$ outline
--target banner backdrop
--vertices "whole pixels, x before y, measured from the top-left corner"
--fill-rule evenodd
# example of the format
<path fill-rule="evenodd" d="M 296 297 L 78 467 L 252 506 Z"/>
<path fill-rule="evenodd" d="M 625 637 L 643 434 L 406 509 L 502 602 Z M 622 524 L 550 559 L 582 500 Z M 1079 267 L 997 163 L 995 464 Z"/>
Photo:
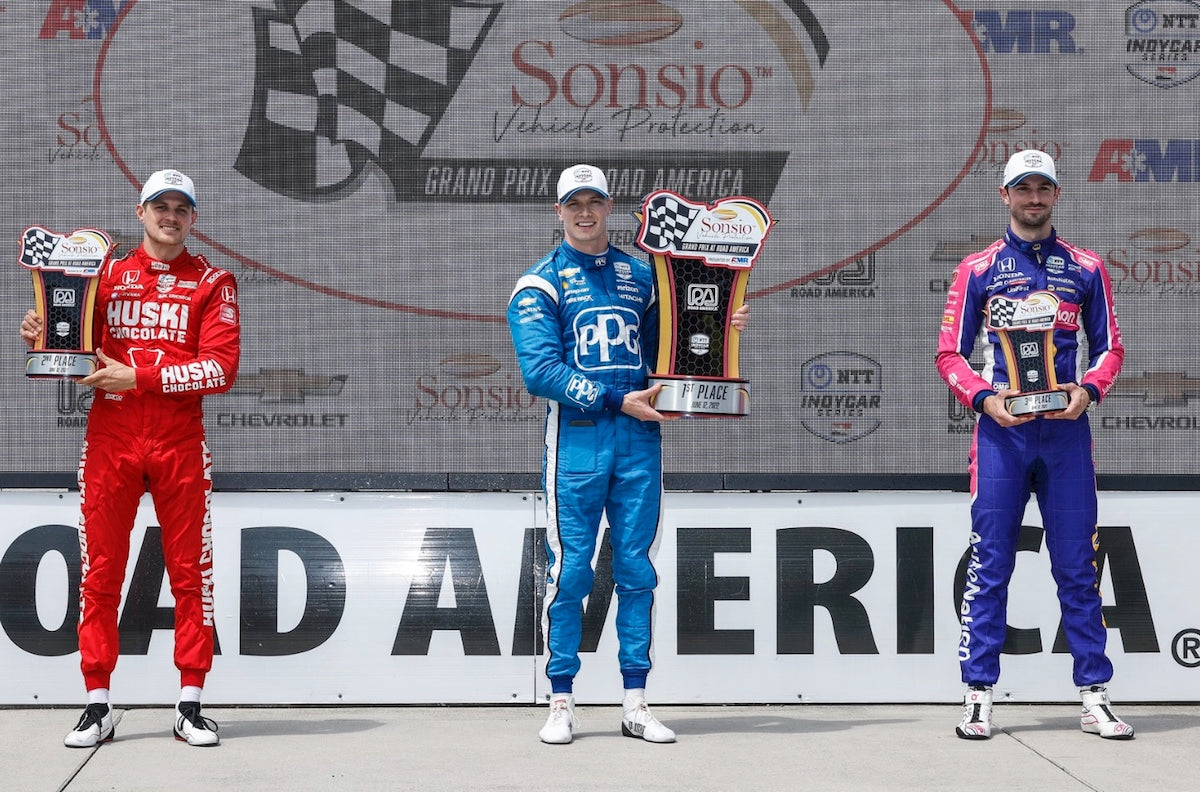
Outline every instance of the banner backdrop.
<path fill-rule="evenodd" d="M 19 232 L 27 226 L 104 228 L 126 250 L 141 239 L 134 209 L 139 183 L 158 167 L 179 167 L 197 182 L 200 215 L 189 247 L 239 276 L 245 347 L 237 387 L 206 406 L 218 470 L 313 473 L 360 471 L 537 473 L 543 408 L 522 386 L 502 314 L 517 275 L 561 240 L 551 190 L 560 169 L 583 160 L 604 168 L 614 194 L 613 242 L 635 253 L 633 208 L 646 192 L 665 187 L 698 202 L 742 194 L 766 205 L 778 223 L 748 286 L 754 320 L 741 345 L 743 374 L 754 384 L 751 415 L 737 421 L 676 423 L 665 432 L 671 473 L 848 474 L 879 483 L 896 474 L 962 474 L 972 420 L 949 396 L 932 366 L 938 323 L 954 264 L 1000 235 L 1007 219 L 996 188 L 1008 154 L 1032 146 L 1056 157 L 1064 191 L 1055 219 L 1062 236 L 1106 258 L 1128 349 L 1124 377 L 1093 420 L 1101 474 L 1180 474 L 1200 463 L 1195 353 L 1200 287 L 1197 204 L 1200 152 L 1190 112 L 1197 90 L 1200 3 L 1187 0 L 1004 2 L 806 0 L 414 2 L 379 0 L 47 0 L 0 5 L 0 40 L 9 54 L 0 81 L 3 138 L 0 237 L 10 239 L 11 266 L 0 269 L 0 290 L 13 336 L 0 360 L 0 471 L 71 471 L 91 397 L 69 382 L 26 383 L 15 328 L 31 297 L 29 277 L 15 262 Z"/>
<path fill-rule="evenodd" d="M 548 693 L 538 619 L 545 575 L 541 554 L 544 504 L 533 493 L 391 494 L 343 493 L 217 493 L 213 500 L 214 618 L 220 650 L 204 691 L 209 703 L 533 703 Z M 961 493 L 667 493 L 659 555 L 651 685 L 655 701 L 682 703 L 946 702 L 960 701 L 958 601 L 967 565 L 967 497 Z M 1179 589 L 1200 549 L 1196 494 L 1102 493 L 1099 574 L 1119 701 L 1200 701 L 1200 615 Z M 79 557 L 75 494 L 0 492 L 0 704 L 75 704 L 83 693 L 75 635 Z M 996 695 L 1015 701 L 1077 701 L 1038 514 L 1028 510 L 1007 614 L 1011 630 Z M 121 655 L 111 687 L 122 704 L 171 703 L 179 687 L 172 659 L 172 601 L 162 562 L 156 521 L 147 498 L 138 514 L 120 617 Z M 614 622 L 617 607 L 605 547 L 601 546 L 596 583 L 586 602 L 576 696 L 582 702 L 615 703 L 621 691 Z"/>

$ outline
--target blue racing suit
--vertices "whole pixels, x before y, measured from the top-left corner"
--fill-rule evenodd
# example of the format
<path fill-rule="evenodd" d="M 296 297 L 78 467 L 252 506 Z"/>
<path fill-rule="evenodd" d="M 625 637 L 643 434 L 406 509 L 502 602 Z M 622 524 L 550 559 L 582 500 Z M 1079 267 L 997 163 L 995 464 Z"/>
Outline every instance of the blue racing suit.
<path fill-rule="evenodd" d="M 594 585 L 593 561 L 602 513 L 607 515 L 613 553 L 612 570 L 618 599 L 616 625 L 619 642 L 619 665 L 626 689 L 644 687 L 650 664 L 654 588 L 658 582 L 652 559 L 658 545 L 662 486 L 660 424 L 640 421 L 620 412 L 625 393 L 646 388 L 648 365 L 643 346 L 657 344 L 657 310 L 652 266 L 611 246 L 600 256 L 581 253 L 564 242 L 518 279 L 506 314 L 525 385 L 531 394 L 548 399 L 543 480 L 547 501 L 547 587 L 541 621 L 548 651 L 546 671 L 554 692 L 570 692 L 580 664 L 582 604 Z"/>
<path fill-rule="evenodd" d="M 1086 414 L 1075 420 L 1037 419 L 1008 429 L 981 413 L 970 452 L 972 533 L 967 580 L 960 612 L 959 658 L 964 683 L 991 686 L 999 679 L 1001 652 L 1005 642 L 1008 587 L 1015 565 L 1020 527 L 1031 491 L 1036 493 L 1068 644 L 1074 660 L 1073 677 L 1077 687 L 1106 683 L 1114 670 L 1105 654 L 1106 638 L 1097 573 L 1097 503 L 1091 433 Z M 1046 298 L 1058 302 L 1052 322 L 1053 358 L 1045 360 L 1058 384 L 1073 382 L 1087 389 L 1095 405 L 1111 390 L 1122 364 L 1124 351 L 1113 305 L 1111 283 L 1100 257 L 1059 239 L 1053 229 L 1050 238 L 1030 243 L 1008 230 L 1003 239 L 962 261 L 955 272 L 942 321 L 937 356 L 938 371 L 960 401 L 980 413 L 984 399 L 1002 389 L 1040 390 L 1045 388 L 1010 385 L 1023 349 L 1004 338 L 984 321 L 989 300 L 998 297 L 1010 311 Z M 984 371 L 976 373 L 968 361 L 977 342 L 984 346 Z M 1080 336 L 1087 340 L 1087 366 L 1081 365 Z"/>

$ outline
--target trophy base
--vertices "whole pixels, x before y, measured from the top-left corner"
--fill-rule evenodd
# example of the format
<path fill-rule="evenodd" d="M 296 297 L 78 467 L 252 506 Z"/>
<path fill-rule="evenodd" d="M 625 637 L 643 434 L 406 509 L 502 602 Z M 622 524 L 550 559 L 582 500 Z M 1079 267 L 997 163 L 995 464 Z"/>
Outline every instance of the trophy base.
<path fill-rule="evenodd" d="M 662 387 L 654 402 L 655 409 L 666 415 L 679 415 L 685 417 L 743 417 L 749 413 L 749 387 L 748 380 L 664 375 L 650 375 L 648 382 L 648 388 L 660 383 Z"/>
<path fill-rule="evenodd" d="M 26 377 L 33 378 L 75 379 L 88 376 L 97 370 L 97 358 L 95 354 L 76 350 L 41 350 L 26 352 Z"/>
<path fill-rule="evenodd" d="M 1015 416 L 1034 415 L 1052 412 L 1060 412 L 1066 410 L 1069 405 L 1069 394 L 1065 391 L 1057 390 L 1025 394 L 1018 396 L 1007 398 L 1005 403 L 1009 413 Z"/>

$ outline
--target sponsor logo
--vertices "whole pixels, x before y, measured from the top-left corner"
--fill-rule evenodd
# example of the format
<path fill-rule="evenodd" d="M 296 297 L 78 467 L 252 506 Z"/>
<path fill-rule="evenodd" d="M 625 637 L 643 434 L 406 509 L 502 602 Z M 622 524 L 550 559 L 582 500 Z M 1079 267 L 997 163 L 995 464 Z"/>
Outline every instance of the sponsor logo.
<path fill-rule="evenodd" d="M 57 416 L 55 424 L 57 428 L 74 428 L 86 426 L 88 415 L 93 401 L 94 389 L 79 386 L 72 380 L 58 380 L 57 384 L 55 404 Z"/>
<path fill-rule="evenodd" d="M 226 385 L 225 371 L 213 360 L 206 359 L 185 364 L 165 365 L 160 370 L 160 380 L 163 393 L 177 393 L 218 388 Z"/>
<path fill-rule="evenodd" d="M 103 135 L 95 116 L 94 99 L 90 95 L 85 97 L 57 115 L 54 143 L 47 151 L 48 162 L 52 164 L 58 162 L 95 162 L 107 159 L 107 150 L 103 145 Z"/>
<path fill-rule="evenodd" d="M 106 327 L 110 337 L 143 340 L 168 340 L 185 344 L 189 325 L 190 305 L 178 303 L 164 303 L 136 300 L 110 300 L 106 308 Z"/>
<path fill-rule="evenodd" d="M 712 312 L 719 310 L 719 288 L 714 284 L 688 284 L 686 288 L 686 310 Z"/>
<path fill-rule="evenodd" d="M 255 103 L 235 169 L 273 192 L 314 201 L 360 184 L 364 168 L 377 165 L 392 181 L 398 200 L 431 201 L 553 200 L 553 179 L 562 167 L 534 157 L 490 160 L 425 158 L 424 147 L 432 140 L 498 17 L 503 3 L 447 2 L 411 21 L 401 12 L 328 14 L 316 28 L 300 14 L 303 4 L 254 9 L 256 41 L 255 95 L 274 97 L 272 107 Z M 518 39 L 506 60 L 513 69 L 499 77 L 511 109 L 495 109 L 491 124 L 493 141 L 582 139 L 629 143 L 634 136 L 669 143 L 683 139 L 760 135 L 762 120 L 737 116 L 739 110 L 759 103 L 760 85 L 774 77 L 772 66 L 742 63 L 701 52 L 695 58 L 663 63 L 653 56 L 672 48 L 638 49 L 635 44 L 670 39 L 683 25 L 683 13 L 664 3 L 606 4 L 578 2 L 558 16 L 559 37 L 544 32 Z M 771 34 L 804 105 L 814 92 L 813 67 L 801 39 L 803 33 L 822 66 L 830 50 L 829 40 L 804 0 L 793 0 L 786 5 L 795 27 L 780 19 Z M 367 54 L 377 49 L 364 42 L 395 39 L 398 31 L 407 50 L 378 66 L 396 73 L 386 81 L 319 79 L 320 71 L 337 68 L 336 48 L 320 49 L 315 57 L 305 43 L 318 34 Z M 755 169 L 737 164 L 745 155 L 734 152 L 722 167 L 693 168 L 689 156 L 666 149 L 656 155 L 668 167 L 657 171 L 678 171 L 679 187 L 714 184 L 713 197 L 748 191 L 734 188 L 732 173 L 753 180 L 749 193 L 768 197 L 786 156 L 772 163 L 769 189 L 763 190 Z M 632 177 L 639 167 L 603 167 L 613 197 L 639 197 L 658 185 Z M 329 129 L 343 166 L 332 170 L 314 161 L 295 162 L 295 151 L 316 157 L 312 129 Z M 302 130 L 287 123 L 315 100 L 321 115 L 313 128 Z M 364 108 L 352 128 L 339 123 L 337 107 Z M 397 18 L 405 19 L 402 32 L 392 28 Z"/>
<path fill-rule="evenodd" d="M 1106 182 L 1111 176 L 1121 183 L 1192 183 L 1200 180 L 1200 140 L 1187 138 L 1162 140 L 1156 139 L 1113 138 L 1103 140 L 1100 144 L 1088 176 L 1088 182 Z"/>
<path fill-rule="evenodd" d="M 789 296 L 794 299 L 874 299 L 876 295 L 876 253 L 872 252 L 865 257 L 856 260 L 834 271 L 822 275 L 811 280 L 810 285 L 791 287 Z"/>
<path fill-rule="evenodd" d="M 1144 371 L 1140 374 L 1120 377 L 1108 395 L 1115 400 L 1104 404 L 1115 408 L 1101 412 L 1100 429 L 1125 432 L 1190 433 L 1200 431 L 1200 418 L 1193 409 L 1182 414 L 1177 411 L 1190 407 L 1193 399 L 1200 398 L 1200 379 L 1179 371 Z M 1127 409 L 1134 405 L 1155 410 L 1142 414 L 1114 415 L 1110 413 Z"/>
<path fill-rule="evenodd" d="M 987 136 L 975 158 L 971 171 L 972 176 L 985 180 L 990 184 L 997 184 L 1001 181 L 1004 168 L 1012 153 L 1025 150 L 1038 150 L 1047 154 L 1060 164 L 1071 143 L 1045 134 L 1034 126 L 1028 126 L 1029 120 L 1021 110 L 1010 107 L 993 107 L 987 128 Z M 960 259 L 968 253 L 973 251 L 968 251 L 957 258 Z M 995 238 L 994 233 L 988 241 Z"/>
<path fill-rule="evenodd" d="M 1121 376 L 1108 395 L 1116 397 L 1139 398 L 1141 404 L 1148 406 L 1177 407 L 1188 406 L 1192 398 L 1200 398 L 1200 378 L 1189 377 L 1186 372 L 1143 372 L 1137 376 Z"/>
<path fill-rule="evenodd" d="M 1200 73 L 1200 67 L 1196 63 L 1196 57 L 1200 52 L 1200 4 L 1186 0 L 1143 0 L 1125 9 L 1126 54 L 1130 59 L 1126 64 L 1127 71 L 1139 80 L 1159 88 L 1168 89 L 1190 81 Z"/>
<path fill-rule="evenodd" d="M 349 375 L 308 374 L 303 368 L 260 368 L 257 372 L 240 374 L 230 390 L 230 395 L 255 396 L 259 403 L 266 405 L 303 405 L 310 399 L 332 398 L 341 395 Z M 226 429 L 344 429 L 349 427 L 350 415 L 346 412 L 280 412 L 256 411 L 234 412 L 217 413 L 216 426 Z"/>
<path fill-rule="evenodd" d="M 52 302 L 53 306 L 66 308 L 73 307 L 77 304 L 76 293 L 75 289 L 63 288 L 54 288 L 52 292 Z"/>
<path fill-rule="evenodd" d="M 1189 234 L 1179 229 L 1168 227 L 1148 227 L 1130 232 L 1125 241 L 1108 249 L 1105 258 L 1114 292 L 1123 295 L 1143 295 L 1156 297 L 1200 297 L 1200 249 L 1193 248 Z"/>
<path fill-rule="evenodd" d="M 526 391 L 519 376 L 505 369 L 499 360 L 487 353 L 457 353 L 442 358 L 436 368 L 417 376 L 410 393 L 402 397 L 401 405 L 408 425 L 433 423 L 454 424 L 478 421 L 503 422 L 535 422 L 544 418 L 544 409 L 534 409 L 538 401 Z M 576 384 L 576 392 L 587 393 L 587 388 Z"/>
<path fill-rule="evenodd" d="M 1076 54 L 1077 48 L 1072 34 L 1076 25 L 1075 17 L 1066 11 L 1049 9 L 1037 10 L 1011 9 L 1006 11 L 992 10 L 976 10 L 971 18 L 972 27 L 984 52 L 1007 55 L 1054 54 Z"/>
<path fill-rule="evenodd" d="M 581 375 L 575 373 L 570 379 L 566 387 L 566 393 L 578 402 L 582 404 L 589 405 L 594 404 L 599 395 L 599 389 L 597 385 Z"/>
<path fill-rule="evenodd" d="M 1016 300 L 1003 296 L 996 296 L 988 300 L 986 307 L 986 326 L 992 330 L 1024 329 L 1029 330 L 1051 330 L 1059 317 L 1060 298 L 1049 292 L 1040 291 L 1031 293 L 1021 299 Z M 1070 319 L 1070 313 L 1065 316 Z"/>
<path fill-rule="evenodd" d="M 632 310 L 618 306 L 584 309 L 576 315 L 573 325 L 575 339 L 574 360 L 576 367 L 582 371 L 621 369 L 639 369 L 643 366 L 639 337 L 639 315 Z"/>
<path fill-rule="evenodd" d="M 135 0 L 51 0 L 38 35 L 38 39 L 50 39 L 63 38 L 75 40 L 100 40 L 104 38 L 124 7 Z"/>
<path fill-rule="evenodd" d="M 972 434 L 975 424 L 974 412 L 955 397 L 954 392 L 948 389 L 946 392 L 947 396 L 947 417 L 946 434 Z M 951 374 L 951 386 L 955 385 L 957 378 Z"/>
<path fill-rule="evenodd" d="M 802 365 L 800 372 L 799 404 L 802 425 L 813 434 L 830 442 L 841 444 L 852 442 L 874 432 L 881 424 L 882 404 L 882 370 L 877 361 L 857 353 L 838 351 L 821 354 L 811 358 Z"/>

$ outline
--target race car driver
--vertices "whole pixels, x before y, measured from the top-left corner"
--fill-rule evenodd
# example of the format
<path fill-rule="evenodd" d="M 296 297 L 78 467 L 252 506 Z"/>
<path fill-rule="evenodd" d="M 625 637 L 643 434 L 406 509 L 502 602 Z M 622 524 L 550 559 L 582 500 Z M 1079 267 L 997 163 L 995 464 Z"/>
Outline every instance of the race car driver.
<path fill-rule="evenodd" d="M 100 369 L 78 381 L 95 389 L 78 471 L 81 511 L 79 530 L 82 564 L 78 634 L 82 674 L 89 698 L 86 710 L 64 741 L 68 747 L 89 747 L 113 739 L 115 731 L 108 687 L 119 655 L 118 608 L 136 511 L 143 492 L 150 491 L 161 530 L 164 559 L 175 601 L 175 662 L 181 678 L 181 694 L 172 717 L 175 738 L 200 747 L 219 744 L 216 724 L 201 714 L 200 696 L 214 653 L 211 497 L 211 459 L 202 422 L 202 396 L 228 391 L 234 384 L 240 353 L 240 322 L 235 276 L 188 252 L 184 243 L 198 215 L 193 180 L 176 170 L 160 170 L 147 178 L 135 211 L 144 228 L 141 246 L 122 258 L 108 263 L 101 271 L 95 316 Z M 40 335 L 43 318 L 31 310 L 22 321 L 21 335 L 31 346 Z"/>
<path fill-rule="evenodd" d="M 565 240 L 519 279 L 509 300 L 508 321 L 524 382 L 531 394 L 548 399 L 543 474 L 547 503 L 547 584 L 542 620 L 548 653 L 546 672 L 551 684 L 550 714 L 538 737 L 548 744 L 571 743 L 575 724 L 573 681 L 579 669 L 582 604 L 594 585 L 593 559 L 602 514 L 607 514 L 613 553 L 612 570 L 618 601 L 616 625 L 624 690 L 622 734 L 656 743 L 673 743 L 676 734 L 652 715 L 645 699 L 646 680 L 651 667 L 652 618 L 657 577 L 652 561 L 659 540 L 662 476 L 660 422 L 669 419 L 651 405 L 661 385 L 646 389 L 649 362 L 644 348 L 657 338 L 658 309 L 651 266 L 609 244 L 607 221 L 614 205 L 602 170 L 583 163 L 563 170 L 558 181 L 556 209 Z M 745 306 L 731 318 L 738 331 L 746 326 L 748 311 Z"/>
<path fill-rule="evenodd" d="M 1006 165 L 999 193 L 1011 216 L 1003 239 L 962 260 L 955 272 L 942 320 L 936 362 L 941 375 L 959 401 L 979 413 L 969 464 L 972 499 L 968 580 L 961 600 L 959 657 L 965 692 L 963 717 L 955 732 L 964 739 L 987 739 L 992 733 L 992 686 L 998 681 L 1005 638 L 1008 587 L 1015 565 L 1020 527 L 1031 492 L 1036 492 L 1066 637 L 1073 660 L 1073 678 L 1082 698 L 1081 730 L 1117 740 L 1133 737 L 1133 728 L 1113 714 L 1106 688 L 1114 669 L 1105 653 L 1106 637 L 1097 572 L 1097 502 L 1091 432 L 1085 411 L 1107 396 L 1121 368 L 1124 352 L 1108 275 L 1100 256 L 1060 239 L 1050 219 L 1061 192 L 1054 160 L 1039 149 L 1013 153 Z M 1054 412 L 1010 412 L 1009 398 L 1056 388 L 1066 393 L 1066 403 Z M 1017 343 L 1004 327 L 1018 316 L 1039 316 L 1043 329 Z M 968 361 L 977 342 L 983 346 L 984 366 L 978 374 Z M 1080 336 L 1087 338 L 1087 363 L 1081 366 Z"/>

